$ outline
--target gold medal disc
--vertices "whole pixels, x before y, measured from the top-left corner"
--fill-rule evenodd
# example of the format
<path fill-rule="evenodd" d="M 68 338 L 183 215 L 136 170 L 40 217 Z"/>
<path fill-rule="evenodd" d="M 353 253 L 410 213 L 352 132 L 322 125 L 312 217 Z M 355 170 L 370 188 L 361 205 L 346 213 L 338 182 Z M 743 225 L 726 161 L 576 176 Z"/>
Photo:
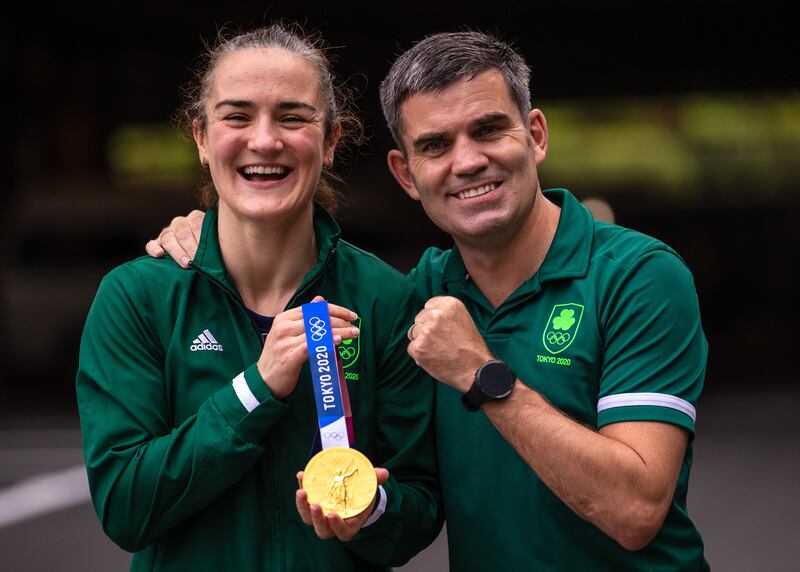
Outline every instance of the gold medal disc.
<path fill-rule="evenodd" d="M 344 519 L 358 515 L 366 509 L 374 498 L 377 488 L 377 480 L 374 468 L 369 460 L 360 452 L 351 448 L 336 447 L 320 451 L 309 461 L 304 470 L 302 488 L 307 492 L 309 504 L 319 503 L 325 515 L 334 512 Z"/>

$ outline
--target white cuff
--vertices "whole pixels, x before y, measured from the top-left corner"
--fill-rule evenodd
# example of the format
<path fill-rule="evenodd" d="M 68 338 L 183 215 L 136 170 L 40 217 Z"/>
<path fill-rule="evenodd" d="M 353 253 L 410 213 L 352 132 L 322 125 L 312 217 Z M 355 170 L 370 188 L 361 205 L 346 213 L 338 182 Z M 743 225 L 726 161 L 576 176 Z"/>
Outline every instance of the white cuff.
<path fill-rule="evenodd" d="M 385 511 L 387 502 L 387 496 L 384 489 L 381 484 L 378 488 L 378 492 L 379 498 L 376 506 L 369 518 L 364 522 L 361 528 L 367 527 L 377 521 L 382 515 Z"/>
<path fill-rule="evenodd" d="M 245 379 L 244 372 L 242 372 L 234 378 L 232 383 L 234 391 L 242 404 L 248 412 L 252 412 L 260 403 L 250 389 Z"/>

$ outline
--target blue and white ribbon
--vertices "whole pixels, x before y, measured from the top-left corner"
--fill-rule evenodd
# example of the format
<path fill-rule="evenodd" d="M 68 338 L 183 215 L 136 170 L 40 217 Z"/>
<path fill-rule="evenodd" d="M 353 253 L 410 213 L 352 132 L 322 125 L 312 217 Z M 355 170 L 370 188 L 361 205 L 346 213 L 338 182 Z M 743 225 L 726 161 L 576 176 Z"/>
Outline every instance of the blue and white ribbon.
<path fill-rule="evenodd" d="M 309 359 L 317 412 L 320 442 L 322 449 L 337 447 L 350 447 L 352 443 L 352 434 L 346 417 L 350 409 L 347 394 L 343 393 L 341 385 L 342 381 L 333 339 L 331 322 L 326 301 L 319 301 L 303 304 L 302 308 Z"/>

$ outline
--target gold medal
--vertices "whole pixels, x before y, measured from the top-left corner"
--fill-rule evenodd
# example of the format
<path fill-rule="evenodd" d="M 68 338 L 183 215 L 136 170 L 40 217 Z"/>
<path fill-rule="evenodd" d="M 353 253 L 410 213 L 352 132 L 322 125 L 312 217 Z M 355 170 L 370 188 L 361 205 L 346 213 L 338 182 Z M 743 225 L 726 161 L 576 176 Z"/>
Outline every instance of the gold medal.
<path fill-rule="evenodd" d="M 334 512 L 344 519 L 359 515 L 370 505 L 376 493 L 377 487 L 377 480 L 374 468 L 366 456 L 352 448 L 337 447 L 322 450 L 312 457 L 304 469 L 302 488 L 307 492 L 309 504 L 319 503 L 325 515 Z"/>

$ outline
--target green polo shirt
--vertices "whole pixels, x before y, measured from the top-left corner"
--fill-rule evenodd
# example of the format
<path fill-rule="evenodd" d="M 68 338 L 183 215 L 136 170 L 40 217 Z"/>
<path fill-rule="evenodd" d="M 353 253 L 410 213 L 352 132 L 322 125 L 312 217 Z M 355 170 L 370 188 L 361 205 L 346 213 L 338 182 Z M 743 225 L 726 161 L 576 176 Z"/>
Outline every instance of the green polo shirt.
<path fill-rule="evenodd" d="M 412 275 L 422 296 L 450 295 L 462 299 L 493 354 L 508 363 L 519 379 L 545 396 L 553 405 L 572 418 L 595 429 L 614 422 L 647 420 L 675 424 L 695 434 L 695 406 L 703 385 L 707 352 L 693 279 L 683 260 L 669 246 L 635 231 L 593 220 L 590 212 L 565 190 L 550 190 L 544 194 L 562 208 L 556 235 L 541 268 L 495 309 L 470 279 L 458 250 L 427 249 Z M 692 458 L 692 442 L 688 446 L 668 515 L 656 538 L 643 550 L 630 553 L 559 500 L 497 431 L 483 412 L 467 413 L 456 391 L 439 383 L 437 401 L 437 440 L 452 570 L 655 571 L 707 571 L 701 537 L 686 513 L 686 494 Z"/>

